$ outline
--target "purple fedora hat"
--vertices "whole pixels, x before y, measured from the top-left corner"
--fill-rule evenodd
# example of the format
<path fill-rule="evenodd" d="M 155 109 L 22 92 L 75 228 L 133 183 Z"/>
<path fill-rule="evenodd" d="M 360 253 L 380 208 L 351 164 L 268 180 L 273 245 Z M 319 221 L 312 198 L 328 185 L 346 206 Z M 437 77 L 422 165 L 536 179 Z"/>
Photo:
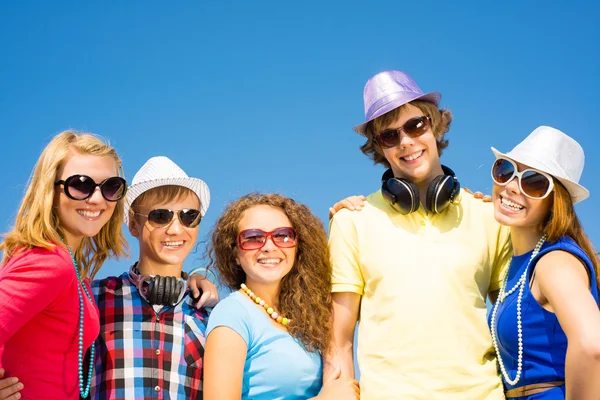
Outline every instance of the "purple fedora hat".
<path fill-rule="evenodd" d="M 425 94 L 412 79 L 405 72 L 392 70 L 379 73 L 370 78 L 365 85 L 364 94 L 365 122 L 352 128 L 358 133 L 365 136 L 367 123 L 384 114 L 405 104 L 418 99 L 424 101 L 430 102 L 438 106 L 441 98 L 441 93 L 437 92 L 432 92 Z"/>

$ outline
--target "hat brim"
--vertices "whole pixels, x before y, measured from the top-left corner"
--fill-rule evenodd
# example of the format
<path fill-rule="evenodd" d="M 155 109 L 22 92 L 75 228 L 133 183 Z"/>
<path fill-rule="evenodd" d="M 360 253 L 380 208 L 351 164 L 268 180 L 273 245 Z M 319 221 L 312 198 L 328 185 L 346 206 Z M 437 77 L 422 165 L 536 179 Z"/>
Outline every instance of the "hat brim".
<path fill-rule="evenodd" d="M 188 177 L 180 177 L 176 178 L 164 178 L 146 181 L 137 183 L 129 187 L 126 196 L 124 222 L 127 226 L 129 223 L 129 210 L 135 199 L 145 192 L 158 187 L 170 185 L 188 188 L 198 196 L 200 203 L 200 212 L 202 216 L 204 216 L 209 206 L 210 200 L 210 192 L 206 183 L 200 179 Z"/>
<path fill-rule="evenodd" d="M 496 158 L 506 158 L 525 165 L 548 174 L 560 181 L 570 194 L 573 204 L 580 202 L 588 198 L 590 194 L 586 188 L 579 184 L 568 179 L 557 176 L 548 171 L 546 167 L 540 164 L 536 165 L 536 163 L 529 160 L 518 159 L 501 152 L 492 146 L 491 149 Z"/>
<path fill-rule="evenodd" d="M 419 100 L 429 102 L 433 104 L 438 108 L 442 96 L 440 92 L 430 92 L 425 94 L 416 96 L 412 98 L 395 99 L 386 104 L 382 107 L 368 120 L 361 124 L 354 126 L 353 130 L 363 136 L 366 136 L 366 127 L 369 122 L 375 119 L 384 114 L 402 106 L 412 101 Z"/>

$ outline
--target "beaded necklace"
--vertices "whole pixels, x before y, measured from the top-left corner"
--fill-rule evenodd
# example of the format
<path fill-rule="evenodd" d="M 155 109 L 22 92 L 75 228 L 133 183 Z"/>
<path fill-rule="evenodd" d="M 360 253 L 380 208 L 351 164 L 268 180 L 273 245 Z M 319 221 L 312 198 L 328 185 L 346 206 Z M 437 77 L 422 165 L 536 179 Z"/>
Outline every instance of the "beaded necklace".
<path fill-rule="evenodd" d="M 292 320 L 280 315 L 270 306 L 264 300 L 257 296 L 243 283 L 240 286 L 242 289 L 251 299 L 264 308 L 268 315 L 279 323 L 283 325 L 283 326 L 287 326 Z"/>
<path fill-rule="evenodd" d="M 81 276 L 79 271 L 78 264 L 69 245 L 67 245 L 77 276 L 78 282 L 77 284 L 79 301 L 79 329 L 78 352 L 78 370 L 80 394 L 82 398 L 87 398 L 89 394 L 90 390 L 93 371 L 95 351 L 93 342 L 92 342 L 89 364 L 89 368 L 87 384 L 84 389 L 83 366 L 83 345 L 84 323 L 84 303 L 81 288 L 82 287 L 89 300 L 93 302 L 92 298 L 85 284 L 81 283 Z"/>
<path fill-rule="evenodd" d="M 508 384 L 512 386 L 516 385 L 519 381 L 522 373 L 523 345 L 522 323 L 521 314 L 521 305 L 524 288 L 526 283 L 528 270 L 532 261 L 538 254 L 546 240 L 546 235 L 543 235 L 535 247 L 529 259 L 526 267 L 523 273 L 515 285 L 508 291 L 506 291 L 511 264 L 507 272 L 497 300 L 493 308 L 491 318 L 491 334 L 493 343 L 502 374 Z M 517 301 L 517 323 L 518 345 L 517 372 L 515 378 L 511 379 L 505 367 L 499 350 L 498 339 L 496 333 L 496 317 L 498 306 L 501 303 L 510 295 L 518 289 L 519 291 Z"/>

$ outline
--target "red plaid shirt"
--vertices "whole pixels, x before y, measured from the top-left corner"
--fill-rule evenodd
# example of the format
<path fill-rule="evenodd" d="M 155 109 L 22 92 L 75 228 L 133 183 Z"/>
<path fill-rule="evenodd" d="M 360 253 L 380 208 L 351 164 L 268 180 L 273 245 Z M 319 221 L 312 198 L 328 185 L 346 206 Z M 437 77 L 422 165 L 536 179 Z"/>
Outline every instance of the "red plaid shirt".
<path fill-rule="evenodd" d="M 158 312 L 143 299 L 134 283 L 136 275 L 130 270 L 119 277 L 110 277 L 93 283 L 93 290 L 100 313 L 100 334 L 96 343 L 96 354 L 95 375 L 92 381 L 92 399 L 123 399 L 132 400 L 153 398 L 158 399 L 202 399 L 202 373 L 206 326 L 208 315 L 204 310 L 196 310 L 189 295 L 176 307 L 164 307 Z"/>

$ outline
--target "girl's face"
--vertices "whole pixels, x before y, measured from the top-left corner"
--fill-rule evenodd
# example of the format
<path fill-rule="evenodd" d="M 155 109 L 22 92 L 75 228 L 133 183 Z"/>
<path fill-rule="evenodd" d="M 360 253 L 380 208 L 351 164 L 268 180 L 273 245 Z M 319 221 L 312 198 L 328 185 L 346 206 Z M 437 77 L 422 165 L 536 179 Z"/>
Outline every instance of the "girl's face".
<path fill-rule="evenodd" d="M 84 237 L 92 237 L 98 234 L 103 226 L 109 221 L 115 209 L 117 202 L 108 201 L 102 196 L 100 187 L 96 187 L 92 195 L 84 200 L 75 200 L 67 196 L 65 192 L 64 184 L 55 185 L 54 206 L 58 215 L 59 223 L 64 232 L 65 239 L 74 251 Z M 113 158 L 106 156 L 84 155 L 73 153 L 57 171 L 56 181 L 65 180 L 74 175 L 84 175 L 92 179 L 98 184 L 109 178 L 118 176 L 118 170 L 117 165 Z"/>
<path fill-rule="evenodd" d="M 246 273 L 248 284 L 250 288 L 253 281 L 263 284 L 278 284 L 290 271 L 294 265 L 297 251 L 296 242 L 296 237 L 290 235 L 291 231 L 284 229 L 266 238 L 262 249 L 244 250 L 239 243 L 235 248 L 236 261 Z M 259 230 L 265 232 L 272 232 L 280 228 L 292 228 L 292 224 L 286 215 L 281 209 L 267 205 L 258 205 L 245 210 L 238 225 L 238 233 L 250 230 Z M 248 235 L 247 240 L 256 241 L 256 237 Z"/>

